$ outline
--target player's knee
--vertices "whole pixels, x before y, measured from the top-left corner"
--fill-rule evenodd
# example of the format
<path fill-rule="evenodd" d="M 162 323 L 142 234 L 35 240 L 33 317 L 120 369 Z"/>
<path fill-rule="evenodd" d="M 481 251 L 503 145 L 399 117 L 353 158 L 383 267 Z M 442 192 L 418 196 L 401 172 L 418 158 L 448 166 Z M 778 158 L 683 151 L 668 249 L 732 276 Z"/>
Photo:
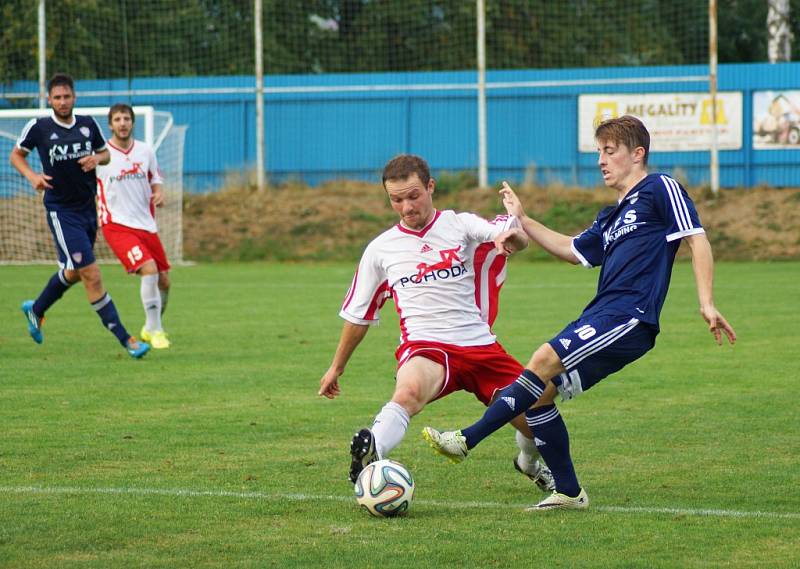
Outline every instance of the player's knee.
<path fill-rule="evenodd" d="M 74 284 L 81 280 L 80 274 L 77 270 L 71 269 L 64 269 L 63 274 L 66 280 L 70 283 Z"/>
<path fill-rule="evenodd" d="M 550 383 L 552 378 L 558 375 L 563 368 L 561 361 L 557 354 L 549 344 L 545 343 L 536 350 L 529 361 L 527 368 L 534 372 L 546 385 Z"/>
<path fill-rule="evenodd" d="M 137 272 L 141 276 L 157 274 L 157 269 L 154 261 L 148 261 L 140 266 Z"/>
<path fill-rule="evenodd" d="M 159 275 L 159 280 L 158 285 L 159 289 L 165 291 L 169 291 L 171 284 L 171 282 L 169 278 L 168 273 L 161 272 Z"/>
<path fill-rule="evenodd" d="M 100 270 L 96 264 L 92 264 L 78 270 L 80 277 L 86 289 L 90 291 L 99 292 L 103 290 L 102 280 Z"/>
<path fill-rule="evenodd" d="M 405 385 L 397 388 L 392 398 L 392 401 L 400 405 L 412 416 L 420 412 L 424 407 L 426 402 L 423 397 L 421 391 L 412 385 Z"/>

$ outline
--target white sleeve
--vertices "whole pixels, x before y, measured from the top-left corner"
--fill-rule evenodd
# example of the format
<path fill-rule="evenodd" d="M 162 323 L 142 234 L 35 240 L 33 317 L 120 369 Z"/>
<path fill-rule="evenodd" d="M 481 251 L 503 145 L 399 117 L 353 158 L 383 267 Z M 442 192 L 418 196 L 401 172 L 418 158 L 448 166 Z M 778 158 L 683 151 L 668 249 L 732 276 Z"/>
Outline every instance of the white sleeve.
<path fill-rule="evenodd" d="M 340 311 L 339 316 L 353 324 L 370 325 L 378 324 L 380 308 L 391 295 L 391 290 L 388 284 L 387 276 L 383 270 L 375 253 L 375 248 L 370 244 L 364 252 Z"/>
<path fill-rule="evenodd" d="M 521 227 L 516 217 L 508 215 L 497 215 L 494 219 L 490 221 L 471 213 L 461 213 L 457 216 L 465 226 L 467 235 L 476 241 L 481 243 L 493 241 L 497 235 L 509 229 Z"/>

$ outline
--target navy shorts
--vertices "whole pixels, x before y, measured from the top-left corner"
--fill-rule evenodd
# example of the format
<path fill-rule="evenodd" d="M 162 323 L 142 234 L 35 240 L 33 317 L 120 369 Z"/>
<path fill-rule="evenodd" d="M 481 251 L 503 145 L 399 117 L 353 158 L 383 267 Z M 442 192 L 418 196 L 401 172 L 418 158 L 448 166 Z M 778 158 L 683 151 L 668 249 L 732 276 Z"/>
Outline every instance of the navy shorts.
<path fill-rule="evenodd" d="M 47 210 L 47 217 L 48 224 L 54 239 L 58 256 L 58 263 L 61 268 L 73 270 L 87 266 L 95 262 L 93 249 L 97 232 L 97 214 L 93 208 L 80 211 L 61 211 Z"/>
<path fill-rule="evenodd" d="M 558 355 L 567 371 L 554 379 L 563 400 L 568 400 L 589 389 L 601 380 L 642 356 L 654 346 L 656 333 L 655 329 L 628 315 L 618 314 L 596 314 L 581 317 L 568 325 L 549 342 Z"/>

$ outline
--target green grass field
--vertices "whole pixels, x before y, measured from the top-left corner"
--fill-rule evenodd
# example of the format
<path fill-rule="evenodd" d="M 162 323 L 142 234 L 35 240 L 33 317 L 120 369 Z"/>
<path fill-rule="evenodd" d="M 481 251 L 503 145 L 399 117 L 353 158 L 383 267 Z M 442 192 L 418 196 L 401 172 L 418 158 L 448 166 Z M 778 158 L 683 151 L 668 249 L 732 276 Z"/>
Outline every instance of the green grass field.
<path fill-rule="evenodd" d="M 174 344 L 171 350 L 149 354 L 143 361 L 132 361 L 100 324 L 80 289 L 73 290 L 48 313 L 43 346 L 28 337 L 18 303 L 39 293 L 52 267 L 0 267 L 0 567 L 40 568 L 221 567 L 664 567 L 800 567 L 800 436 L 798 399 L 799 263 L 719 264 L 715 300 L 740 334 L 736 347 L 716 346 L 698 314 L 690 264 L 677 264 L 657 346 L 650 354 L 561 409 L 570 430 L 576 469 L 593 503 L 587 512 L 524 513 L 522 509 L 542 496 L 510 465 L 516 449 L 509 426 L 490 438 L 462 464 L 453 467 L 431 451 L 418 434 L 425 424 L 446 428 L 464 426 L 478 417 L 483 407 L 469 395 L 457 394 L 432 405 L 412 421 L 408 436 L 392 456 L 413 470 L 418 496 L 407 518 L 376 520 L 357 509 L 346 477 L 352 431 L 367 424 L 392 393 L 397 324 L 393 306 L 383 308 L 384 323 L 369 333 L 343 378 L 341 398 L 333 401 L 316 397 L 319 379 L 329 363 L 342 325 L 337 313 L 355 265 L 206 265 L 177 268 L 165 324 Z M 507 350 L 522 360 L 577 314 L 593 294 L 597 273 L 558 263 L 512 263 L 495 330 Z M 105 280 L 127 326 L 137 334 L 142 322 L 137 281 L 115 266 L 103 266 Z"/>

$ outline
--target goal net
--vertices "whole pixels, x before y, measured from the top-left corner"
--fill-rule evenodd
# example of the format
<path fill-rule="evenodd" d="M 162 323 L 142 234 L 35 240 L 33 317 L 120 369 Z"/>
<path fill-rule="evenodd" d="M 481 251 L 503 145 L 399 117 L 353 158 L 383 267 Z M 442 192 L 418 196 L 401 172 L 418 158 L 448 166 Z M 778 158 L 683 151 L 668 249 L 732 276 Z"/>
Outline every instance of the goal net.
<path fill-rule="evenodd" d="M 48 227 L 40 193 L 33 190 L 27 180 L 16 171 L 7 159 L 26 123 L 32 118 L 49 115 L 49 109 L 0 110 L 0 264 L 51 263 L 56 259 L 55 247 Z M 144 106 L 135 106 L 136 120 L 136 136 L 151 145 L 155 150 L 164 178 L 165 206 L 156 209 L 156 218 L 161 239 L 170 262 L 179 264 L 183 260 L 182 237 L 183 165 L 184 142 L 186 127 L 173 124 L 172 114 Z M 107 107 L 75 109 L 75 114 L 94 116 L 107 137 L 111 136 L 107 128 Z M 117 261 L 99 231 L 95 251 L 96 259 L 101 262 Z M 28 162 L 35 171 L 42 172 L 38 151 L 28 154 Z"/>

